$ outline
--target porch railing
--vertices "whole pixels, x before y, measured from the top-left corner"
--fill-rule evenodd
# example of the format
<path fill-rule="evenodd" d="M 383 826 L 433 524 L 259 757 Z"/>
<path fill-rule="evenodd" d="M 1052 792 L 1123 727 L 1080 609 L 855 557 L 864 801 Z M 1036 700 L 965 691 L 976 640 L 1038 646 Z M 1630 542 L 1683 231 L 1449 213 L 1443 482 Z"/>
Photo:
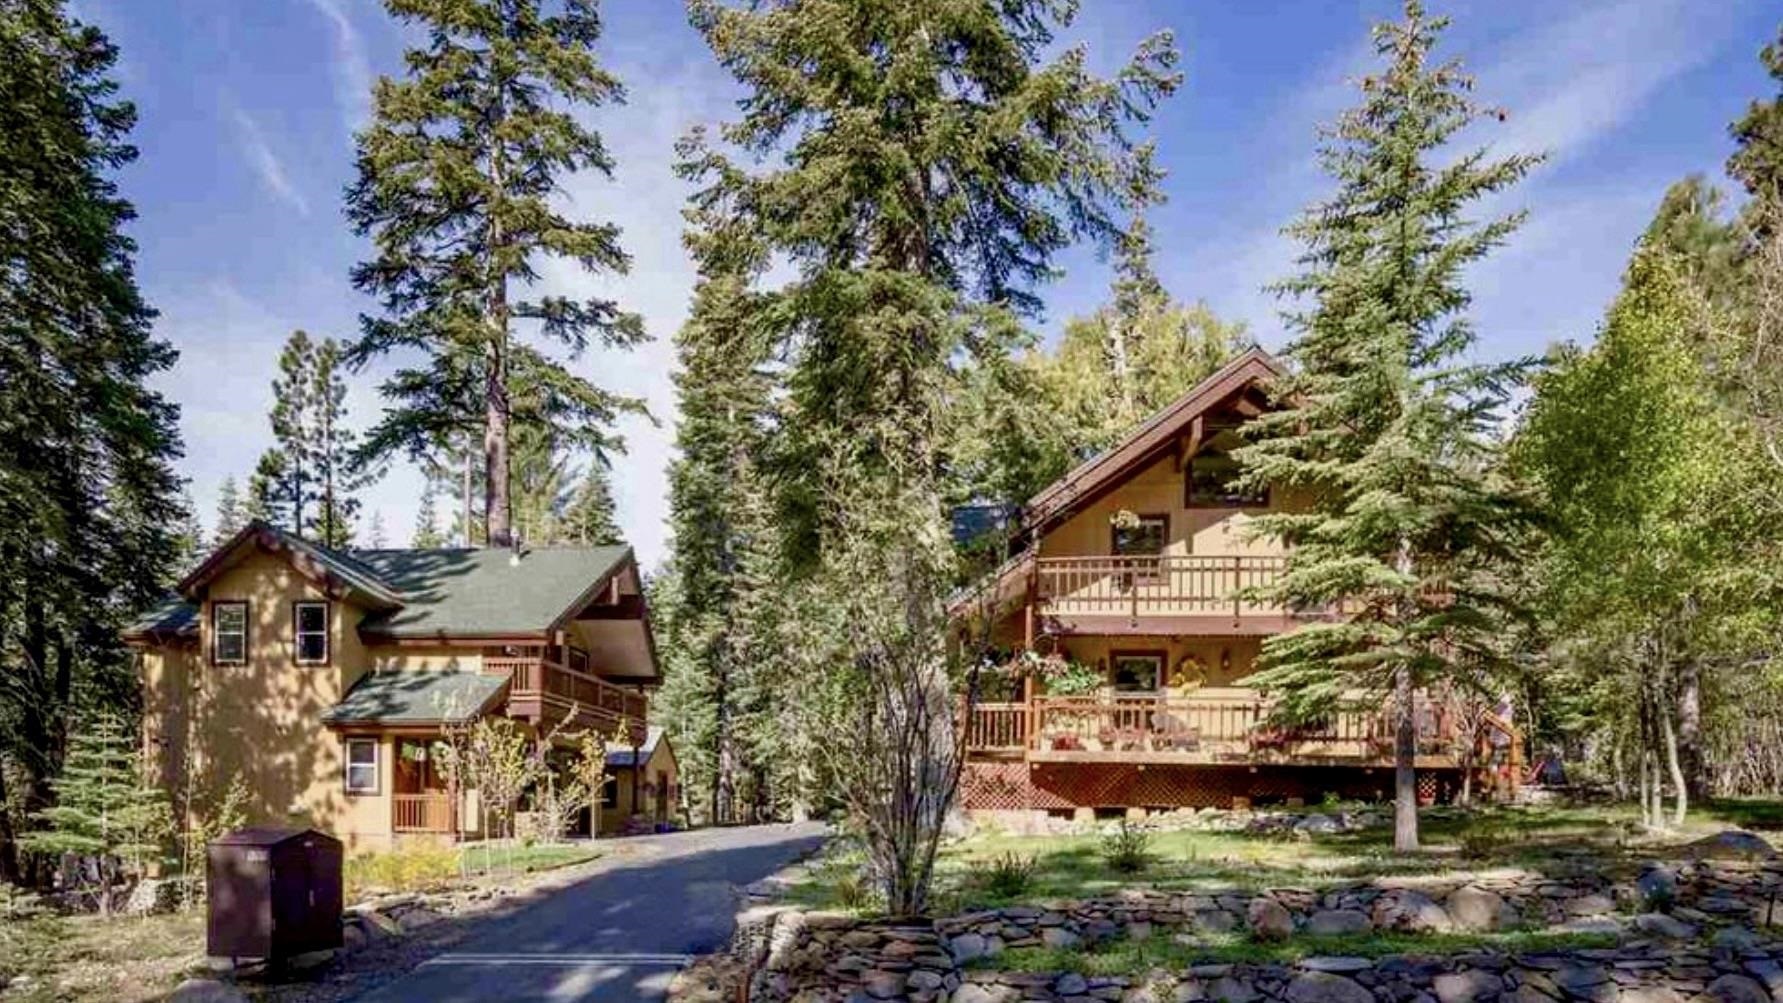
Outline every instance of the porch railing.
<path fill-rule="evenodd" d="M 445 793 L 421 793 L 417 794 L 396 794 L 392 795 L 393 830 L 397 832 L 451 832 L 453 827 L 451 796 Z"/>
<path fill-rule="evenodd" d="M 484 664 L 486 673 L 510 676 L 510 697 L 553 697 L 565 703 L 571 703 L 640 725 L 648 719 L 648 699 L 643 695 L 593 675 L 541 658 L 486 658 Z"/>
<path fill-rule="evenodd" d="M 1059 614 L 1144 616 L 1151 615 L 1262 615 L 1282 613 L 1282 607 L 1245 600 L 1241 591 L 1273 582 L 1285 569 L 1286 558 L 1276 556 L 1214 555 L 1044 557 L 1037 560 L 1037 598 L 1045 610 Z"/>

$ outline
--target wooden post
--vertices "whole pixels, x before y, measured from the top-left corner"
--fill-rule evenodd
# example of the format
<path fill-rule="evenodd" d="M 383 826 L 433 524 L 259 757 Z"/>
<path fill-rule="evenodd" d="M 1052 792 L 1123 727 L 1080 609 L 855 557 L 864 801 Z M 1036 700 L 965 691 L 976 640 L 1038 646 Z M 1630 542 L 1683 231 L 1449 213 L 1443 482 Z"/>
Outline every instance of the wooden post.
<path fill-rule="evenodd" d="M 1234 555 L 1232 559 L 1233 591 L 1233 607 L 1234 619 L 1242 617 L 1242 599 L 1241 595 L 1242 583 L 1242 557 Z"/>

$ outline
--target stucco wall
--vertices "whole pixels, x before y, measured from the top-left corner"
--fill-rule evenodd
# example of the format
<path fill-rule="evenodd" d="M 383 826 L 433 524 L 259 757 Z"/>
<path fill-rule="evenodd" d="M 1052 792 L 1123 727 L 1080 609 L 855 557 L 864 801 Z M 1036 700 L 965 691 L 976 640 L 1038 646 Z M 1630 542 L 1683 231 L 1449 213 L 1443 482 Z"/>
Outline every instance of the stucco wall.
<path fill-rule="evenodd" d="M 1163 457 L 1044 536 L 1040 551 L 1042 557 L 1095 556 L 1111 554 L 1111 516 L 1123 509 L 1141 515 L 1167 514 L 1169 522 L 1165 555 L 1222 555 L 1275 556 L 1286 552 L 1277 541 L 1263 538 L 1247 539 L 1244 528 L 1257 510 L 1222 508 L 1190 508 L 1185 505 L 1186 471 L 1178 470 L 1172 457 Z M 1276 494 L 1271 495 L 1271 508 L 1283 504 Z"/>

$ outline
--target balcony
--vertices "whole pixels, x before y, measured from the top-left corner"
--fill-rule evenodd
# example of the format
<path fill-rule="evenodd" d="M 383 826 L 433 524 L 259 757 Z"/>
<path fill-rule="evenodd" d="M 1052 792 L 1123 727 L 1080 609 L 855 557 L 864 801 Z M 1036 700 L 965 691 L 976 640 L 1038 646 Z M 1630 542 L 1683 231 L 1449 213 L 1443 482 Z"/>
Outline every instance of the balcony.
<path fill-rule="evenodd" d="M 509 676 L 508 715 L 550 726 L 573 715 L 572 728 L 593 727 L 616 735 L 622 722 L 628 728 L 631 740 L 642 743 L 648 716 L 648 698 L 643 694 L 598 677 L 540 657 L 489 658 L 484 659 L 485 673 Z"/>
<path fill-rule="evenodd" d="M 1053 632 L 1123 633 L 1143 620 L 1156 622 L 1151 627 L 1171 634 L 1207 631 L 1268 634 L 1321 615 L 1320 611 L 1292 610 L 1281 605 L 1244 599 L 1242 591 L 1270 584 L 1284 572 L 1287 558 L 1274 556 L 1216 555 L 1042 557 L 1035 562 L 1036 612 Z"/>
<path fill-rule="evenodd" d="M 1393 760 L 1392 723 L 1385 707 L 1359 697 L 1318 722 L 1288 728 L 1270 721 L 1271 702 L 1257 691 L 1243 688 L 1221 688 L 1186 695 L 1112 693 L 1084 696 L 1037 696 L 1021 702 L 980 703 L 974 706 L 966 726 L 967 753 L 976 757 L 1025 758 L 1033 762 L 1231 764 L 1333 764 L 1384 765 Z M 1456 732 L 1453 715 L 1445 704 L 1418 697 L 1418 754 L 1420 765 L 1452 766 Z"/>

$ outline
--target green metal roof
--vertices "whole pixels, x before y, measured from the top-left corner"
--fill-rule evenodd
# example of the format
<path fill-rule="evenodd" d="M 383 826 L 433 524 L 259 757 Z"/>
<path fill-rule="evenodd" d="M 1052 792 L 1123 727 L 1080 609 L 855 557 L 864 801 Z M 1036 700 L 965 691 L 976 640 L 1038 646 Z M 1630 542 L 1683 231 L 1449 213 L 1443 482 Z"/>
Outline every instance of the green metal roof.
<path fill-rule="evenodd" d="M 436 671 L 398 671 L 368 674 L 353 686 L 341 701 L 322 714 L 322 721 L 331 724 L 377 723 L 384 724 L 459 722 L 469 720 L 483 710 L 506 685 L 506 678 L 470 672 Z"/>
<path fill-rule="evenodd" d="M 631 553 L 627 546 L 523 549 L 517 553 L 504 549 L 385 550 L 356 552 L 354 556 L 402 595 L 402 608 L 369 615 L 361 625 L 366 632 L 396 636 L 481 635 L 544 631 Z"/>

